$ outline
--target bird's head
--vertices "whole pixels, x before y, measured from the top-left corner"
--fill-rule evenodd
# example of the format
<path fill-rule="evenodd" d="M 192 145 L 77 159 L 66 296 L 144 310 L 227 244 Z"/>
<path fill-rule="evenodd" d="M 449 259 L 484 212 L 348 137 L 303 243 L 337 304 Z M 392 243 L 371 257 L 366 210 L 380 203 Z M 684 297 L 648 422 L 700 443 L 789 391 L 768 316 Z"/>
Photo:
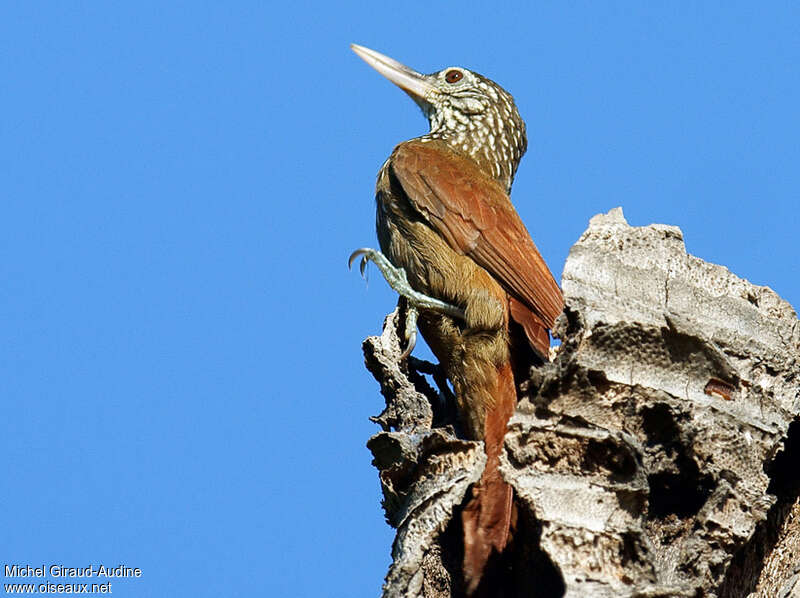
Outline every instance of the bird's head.
<path fill-rule="evenodd" d="M 518 164 L 527 147 L 525 125 L 517 110 L 512 96 L 496 83 L 481 75 L 461 67 L 450 67 L 428 75 L 422 74 L 380 53 L 352 43 L 353 51 L 381 74 L 409 94 L 420 107 L 430 122 L 430 132 L 422 140 L 441 139 L 457 152 L 468 155 L 509 190 Z"/>

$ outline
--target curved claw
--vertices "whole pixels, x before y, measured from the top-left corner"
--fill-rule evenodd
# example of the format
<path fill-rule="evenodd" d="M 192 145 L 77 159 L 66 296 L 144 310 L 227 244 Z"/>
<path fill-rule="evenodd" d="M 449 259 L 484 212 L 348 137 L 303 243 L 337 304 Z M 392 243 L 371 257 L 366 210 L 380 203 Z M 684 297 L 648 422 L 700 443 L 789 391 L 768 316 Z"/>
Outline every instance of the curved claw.
<path fill-rule="evenodd" d="M 363 247 L 359 248 L 352 252 L 348 259 L 348 268 L 351 269 L 352 265 L 356 258 L 365 254 L 372 250 L 368 248 Z M 363 266 L 362 268 L 362 275 L 363 273 Z"/>
<path fill-rule="evenodd" d="M 407 341 L 407 345 L 401 354 L 400 357 L 401 360 L 406 359 L 412 352 L 415 347 L 417 338 L 417 333 L 415 329 L 410 335 Z"/>
<path fill-rule="evenodd" d="M 412 305 L 408 305 L 406 311 L 406 316 L 404 334 L 407 341 L 407 346 L 400 356 L 401 360 L 407 358 L 411 353 L 415 347 L 417 338 L 417 322 L 419 313 L 416 307 Z"/>

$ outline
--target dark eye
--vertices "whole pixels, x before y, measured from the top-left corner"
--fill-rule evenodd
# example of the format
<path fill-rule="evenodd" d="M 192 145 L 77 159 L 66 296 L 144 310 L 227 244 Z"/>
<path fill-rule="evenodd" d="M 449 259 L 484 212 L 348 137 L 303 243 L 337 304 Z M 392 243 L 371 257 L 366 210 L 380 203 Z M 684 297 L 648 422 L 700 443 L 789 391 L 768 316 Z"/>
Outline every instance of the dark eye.
<path fill-rule="evenodd" d="M 463 78 L 463 72 L 456 70 L 451 70 L 446 73 L 445 78 L 446 82 L 453 84 L 459 81 Z"/>

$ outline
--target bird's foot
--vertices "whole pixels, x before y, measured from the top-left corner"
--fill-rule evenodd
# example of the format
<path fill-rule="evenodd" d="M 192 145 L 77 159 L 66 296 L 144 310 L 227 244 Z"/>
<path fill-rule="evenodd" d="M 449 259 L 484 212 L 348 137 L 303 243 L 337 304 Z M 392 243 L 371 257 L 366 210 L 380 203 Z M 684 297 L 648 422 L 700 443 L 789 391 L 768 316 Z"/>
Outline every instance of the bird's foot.
<path fill-rule="evenodd" d="M 363 277 L 368 262 L 372 261 L 379 269 L 388 283 L 394 290 L 407 299 L 411 307 L 435 311 L 454 318 L 465 320 L 465 310 L 414 290 L 409 283 L 404 269 L 396 267 L 379 251 L 368 248 L 360 248 L 353 252 L 350 257 L 348 263 L 350 267 L 357 258 L 361 256 L 360 271 Z"/>
<path fill-rule="evenodd" d="M 353 262 L 360 257 L 360 271 L 363 277 L 367 263 L 371 261 L 378 267 L 388 284 L 399 294 L 407 299 L 408 303 L 406 318 L 405 334 L 408 345 L 402 356 L 406 357 L 410 353 L 416 342 L 416 327 L 419 309 L 431 310 L 461 320 L 465 320 L 465 311 L 458 307 L 414 290 L 408 281 L 405 269 L 394 266 L 380 251 L 368 248 L 359 248 L 351 254 L 348 261 L 348 266 L 352 267 Z"/>
<path fill-rule="evenodd" d="M 406 347 L 400 357 L 401 360 L 407 358 L 411 353 L 416 345 L 417 335 L 417 321 L 419 313 L 416 307 L 407 302 L 405 313 L 405 321 L 404 334 L 406 342 Z"/>

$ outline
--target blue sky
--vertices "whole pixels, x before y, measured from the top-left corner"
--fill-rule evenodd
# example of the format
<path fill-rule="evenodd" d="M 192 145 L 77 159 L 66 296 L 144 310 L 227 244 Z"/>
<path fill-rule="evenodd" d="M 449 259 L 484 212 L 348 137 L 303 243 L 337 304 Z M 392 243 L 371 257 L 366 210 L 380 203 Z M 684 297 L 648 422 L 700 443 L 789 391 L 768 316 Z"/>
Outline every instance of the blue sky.
<path fill-rule="evenodd" d="M 346 256 L 356 247 L 375 244 L 373 187 L 376 172 L 395 144 L 428 130 L 416 105 L 349 51 L 350 41 L 377 49 L 425 73 L 460 64 L 495 79 L 514 95 L 529 130 L 529 151 L 519 170 L 512 199 L 558 279 L 569 249 L 593 215 L 621 204 L 631 224 L 666 223 L 681 226 L 690 252 L 775 291 L 800 306 L 796 234 L 800 193 L 800 41 L 796 3 L 459 3 L 458 8 L 446 3 L 23 3 L 0 8 L 0 277 L 0 386 L 3 398 L 0 449 L 4 455 L 0 563 L 133 566 L 143 569 L 142 579 L 115 581 L 115 596 L 375 596 L 388 564 L 392 532 L 383 521 L 378 483 L 364 442 L 377 428 L 366 419 L 383 406 L 377 385 L 362 367 L 360 340 L 377 331 L 396 299 L 373 268 L 369 286 L 346 268 Z"/>

